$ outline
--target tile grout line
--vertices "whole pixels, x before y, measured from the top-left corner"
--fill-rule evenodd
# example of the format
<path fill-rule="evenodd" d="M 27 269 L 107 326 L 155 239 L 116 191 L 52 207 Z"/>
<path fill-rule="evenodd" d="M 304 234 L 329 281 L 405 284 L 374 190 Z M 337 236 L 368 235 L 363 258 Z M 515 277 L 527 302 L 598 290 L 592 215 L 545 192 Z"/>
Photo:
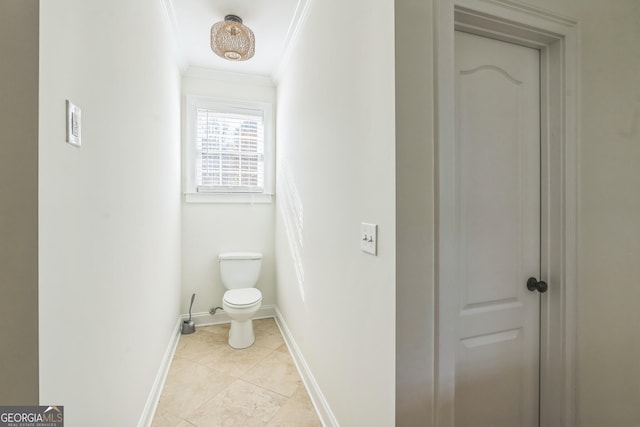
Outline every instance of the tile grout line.
<path fill-rule="evenodd" d="M 295 385 L 294 389 L 289 396 L 273 389 L 264 383 L 273 384 L 278 387 L 277 383 L 270 383 L 270 377 L 265 382 L 259 373 L 252 380 L 247 378 L 250 373 L 271 358 L 275 358 L 282 362 L 285 357 L 279 354 L 286 355 L 285 369 L 287 373 L 286 365 L 294 361 L 290 351 L 277 323 L 274 318 L 271 322 L 257 323 L 256 342 L 260 333 L 261 342 L 272 345 L 267 345 L 255 343 L 251 345 L 260 350 L 258 354 L 266 352 L 258 356 L 253 362 L 253 355 L 249 354 L 247 360 L 254 363 L 245 366 L 242 359 L 238 362 L 229 359 L 229 354 L 222 354 L 223 363 L 213 365 L 206 360 L 207 355 L 224 347 L 237 351 L 241 351 L 228 346 L 228 342 L 222 343 L 219 339 L 221 334 L 217 330 L 201 328 L 202 335 L 190 344 L 185 340 L 173 356 L 170 369 L 176 359 L 181 359 L 189 365 L 203 368 L 214 375 L 207 374 L 205 382 L 217 377 L 217 375 L 224 376 L 230 381 L 212 395 L 196 407 L 190 410 L 188 414 L 177 414 L 173 412 L 178 408 L 173 407 L 171 412 L 164 413 L 193 427 L 200 427 L 188 418 L 201 416 L 199 408 L 221 406 L 212 402 L 226 392 L 230 392 L 232 385 L 241 383 L 267 393 L 267 395 L 278 396 L 281 401 L 277 406 L 276 411 L 266 421 L 262 421 L 265 426 L 270 426 L 273 421 L 290 415 L 291 406 L 305 405 L 298 398 L 294 399 L 302 385 L 308 398 L 308 393 L 297 369 L 294 370 L 296 375 Z M 206 350 L 207 342 L 212 338 L 215 344 L 210 350 Z M 232 374 L 225 369 L 232 371 L 241 366 L 241 372 Z M 279 382 L 287 388 L 288 382 Z M 211 328 L 220 328 L 220 325 L 212 325 Z M 180 340 L 189 339 L 181 335 Z M 225 326 L 221 326 L 223 334 Z M 280 363 L 277 363 L 276 367 L 280 368 Z M 286 351 L 281 351 L 283 345 Z M 269 370 L 269 364 L 265 369 Z M 261 385 L 255 382 L 263 382 Z M 314 415 L 317 416 L 314 410 Z"/>

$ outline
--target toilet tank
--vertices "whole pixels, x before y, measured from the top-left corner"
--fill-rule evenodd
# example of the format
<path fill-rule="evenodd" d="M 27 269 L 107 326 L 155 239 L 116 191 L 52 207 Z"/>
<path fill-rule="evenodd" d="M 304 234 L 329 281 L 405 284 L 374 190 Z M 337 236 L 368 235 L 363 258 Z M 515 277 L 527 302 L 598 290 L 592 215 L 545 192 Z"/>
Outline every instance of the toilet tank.
<path fill-rule="evenodd" d="M 252 288 L 256 286 L 260 273 L 262 257 L 262 253 L 248 252 L 231 252 L 219 254 L 220 272 L 222 281 L 226 289 Z"/>

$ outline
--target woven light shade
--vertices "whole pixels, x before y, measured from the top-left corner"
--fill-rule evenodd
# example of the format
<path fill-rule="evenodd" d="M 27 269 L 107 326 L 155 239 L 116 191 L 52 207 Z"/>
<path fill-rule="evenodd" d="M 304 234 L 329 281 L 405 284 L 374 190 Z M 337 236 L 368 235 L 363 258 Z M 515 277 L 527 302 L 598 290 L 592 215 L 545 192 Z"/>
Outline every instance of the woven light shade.
<path fill-rule="evenodd" d="M 252 30 L 242 23 L 242 19 L 235 15 L 226 15 L 224 21 L 215 23 L 211 28 L 211 49 L 219 56 L 228 60 L 237 61 L 243 61 L 251 58 L 255 52 L 255 38 Z"/>

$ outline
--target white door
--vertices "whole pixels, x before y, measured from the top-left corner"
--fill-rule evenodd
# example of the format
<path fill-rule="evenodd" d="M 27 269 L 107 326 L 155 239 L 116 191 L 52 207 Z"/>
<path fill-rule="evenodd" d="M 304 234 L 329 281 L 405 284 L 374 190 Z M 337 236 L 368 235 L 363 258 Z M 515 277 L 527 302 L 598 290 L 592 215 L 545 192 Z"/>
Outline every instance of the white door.
<path fill-rule="evenodd" d="M 456 240 L 458 313 L 456 317 L 455 378 L 454 416 L 456 426 L 526 427 L 538 425 L 539 397 L 539 338 L 540 292 L 527 290 L 526 284 L 529 277 L 539 278 L 540 268 L 540 135 L 539 50 L 456 31 L 455 42 L 456 97 Z"/>

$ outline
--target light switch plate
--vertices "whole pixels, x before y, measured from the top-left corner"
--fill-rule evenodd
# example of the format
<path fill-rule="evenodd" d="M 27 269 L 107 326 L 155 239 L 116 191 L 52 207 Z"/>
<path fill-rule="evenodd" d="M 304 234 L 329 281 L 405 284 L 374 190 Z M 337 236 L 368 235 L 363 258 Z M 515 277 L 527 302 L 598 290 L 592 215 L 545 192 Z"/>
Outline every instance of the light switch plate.
<path fill-rule="evenodd" d="M 77 106 L 72 103 L 68 100 L 66 100 L 66 142 L 72 145 L 79 147 L 81 146 L 81 109 Z"/>
<path fill-rule="evenodd" d="M 361 223 L 360 244 L 361 250 L 365 252 L 373 255 L 377 255 L 377 224 Z"/>

